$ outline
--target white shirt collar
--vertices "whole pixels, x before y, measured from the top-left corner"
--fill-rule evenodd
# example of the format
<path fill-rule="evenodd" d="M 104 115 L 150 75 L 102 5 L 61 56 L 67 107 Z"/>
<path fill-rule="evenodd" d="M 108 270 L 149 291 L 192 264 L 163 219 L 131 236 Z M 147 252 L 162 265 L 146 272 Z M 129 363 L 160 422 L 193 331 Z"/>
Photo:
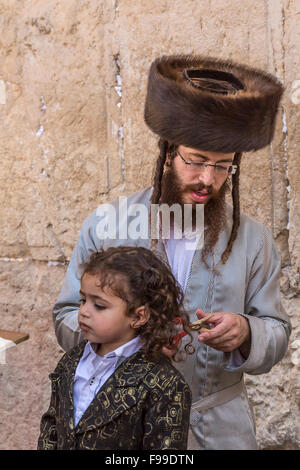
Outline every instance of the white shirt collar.
<path fill-rule="evenodd" d="M 128 357 L 135 353 L 136 352 L 142 347 L 143 343 L 139 335 L 130 341 L 122 345 L 113 351 L 110 352 L 105 355 L 100 357 L 106 358 L 115 357 Z M 99 355 L 95 352 L 98 345 L 99 344 L 88 342 L 86 346 L 85 351 L 87 354 L 90 353 L 94 356 L 95 355 L 99 357 Z"/>

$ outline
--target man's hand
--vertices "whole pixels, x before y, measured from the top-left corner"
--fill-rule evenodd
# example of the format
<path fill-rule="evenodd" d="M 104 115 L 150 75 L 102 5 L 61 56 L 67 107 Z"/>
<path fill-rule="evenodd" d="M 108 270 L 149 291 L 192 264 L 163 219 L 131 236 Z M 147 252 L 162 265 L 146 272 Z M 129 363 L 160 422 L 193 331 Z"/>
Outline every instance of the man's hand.
<path fill-rule="evenodd" d="M 225 352 L 230 352 L 239 348 L 245 359 L 249 356 L 251 340 L 250 329 L 247 319 L 241 315 L 230 312 L 214 312 L 213 316 L 209 318 L 208 322 L 214 326 L 210 331 L 205 331 L 198 336 L 198 340 L 217 350 Z M 208 315 L 199 308 L 196 312 L 199 319 L 203 318 Z"/>

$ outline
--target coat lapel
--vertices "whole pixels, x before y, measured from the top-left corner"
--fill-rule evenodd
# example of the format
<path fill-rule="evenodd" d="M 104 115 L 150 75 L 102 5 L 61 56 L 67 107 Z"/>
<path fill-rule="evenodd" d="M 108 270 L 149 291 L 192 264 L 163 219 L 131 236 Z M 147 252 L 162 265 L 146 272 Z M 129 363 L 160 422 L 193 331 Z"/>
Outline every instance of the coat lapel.
<path fill-rule="evenodd" d="M 77 367 L 84 350 L 87 341 L 83 341 L 69 353 L 67 353 L 66 357 L 62 359 L 61 366 L 62 368 L 58 374 L 51 374 L 51 379 L 57 381 L 58 385 L 58 392 L 60 399 L 61 415 L 69 432 L 73 432 L 75 427 L 74 420 L 74 412 L 73 389 L 74 378 Z"/>
<path fill-rule="evenodd" d="M 143 379 L 156 364 L 146 361 L 143 353 L 138 351 L 123 362 L 105 383 L 87 409 L 81 418 L 76 428 L 76 433 L 82 433 L 105 425 L 109 422 L 116 419 L 120 414 L 134 406 L 139 400 L 145 390 L 142 384 Z"/>

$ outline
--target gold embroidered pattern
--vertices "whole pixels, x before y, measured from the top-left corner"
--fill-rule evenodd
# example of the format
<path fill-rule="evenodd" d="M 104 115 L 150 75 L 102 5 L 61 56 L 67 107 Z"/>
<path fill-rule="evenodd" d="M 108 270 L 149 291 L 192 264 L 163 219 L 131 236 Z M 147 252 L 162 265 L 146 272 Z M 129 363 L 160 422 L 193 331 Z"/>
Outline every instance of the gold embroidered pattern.
<path fill-rule="evenodd" d="M 73 380 L 77 366 L 84 349 L 84 341 L 63 356 L 56 369 L 54 374 L 50 374 L 52 385 L 52 393 L 49 409 L 42 417 L 40 434 L 38 444 L 38 449 L 93 449 L 114 450 L 161 449 L 186 449 L 191 401 L 191 394 L 190 389 L 181 375 L 168 359 L 162 356 L 158 362 L 147 362 L 141 350 L 124 361 L 116 370 L 103 386 L 87 409 L 75 428 L 73 417 L 74 410 L 73 401 Z"/>

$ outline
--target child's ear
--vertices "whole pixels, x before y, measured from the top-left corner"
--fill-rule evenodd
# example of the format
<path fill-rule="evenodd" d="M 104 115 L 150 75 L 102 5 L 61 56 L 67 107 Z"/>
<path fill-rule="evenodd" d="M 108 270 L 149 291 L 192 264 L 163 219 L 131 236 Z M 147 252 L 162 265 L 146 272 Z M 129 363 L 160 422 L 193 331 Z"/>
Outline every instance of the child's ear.
<path fill-rule="evenodd" d="M 150 316 L 150 312 L 149 309 L 144 306 L 140 306 L 142 307 L 137 308 L 133 317 L 132 318 L 131 327 L 135 329 L 139 328 L 148 322 Z"/>
<path fill-rule="evenodd" d="M 168 167 L 172 166 L 171 165 L 171 157 L 169 152 L 167 152 L 166 156 L 165 165 Z"/>

